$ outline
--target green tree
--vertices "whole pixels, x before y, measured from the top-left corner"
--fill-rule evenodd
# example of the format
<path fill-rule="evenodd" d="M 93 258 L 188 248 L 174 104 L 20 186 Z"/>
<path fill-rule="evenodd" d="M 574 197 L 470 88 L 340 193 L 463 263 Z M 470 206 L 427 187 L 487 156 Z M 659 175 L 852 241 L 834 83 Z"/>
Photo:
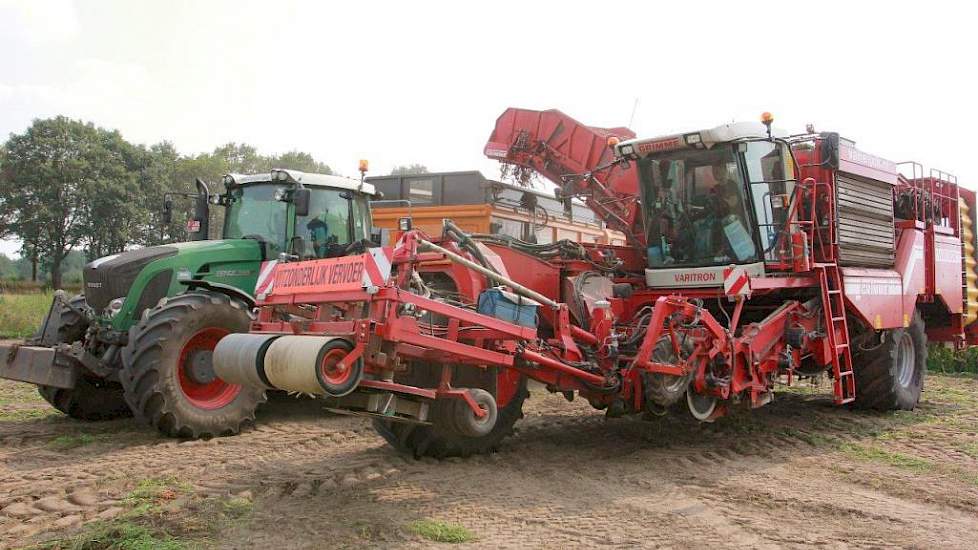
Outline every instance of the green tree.
<path fill-rule="evenodd" d="M 270 171 L 272 167 L 269 158 L 261 155 L 257 152 L 255 147 L 245 144 L 238 144 L 233 142 L 217 148 L 214 152 L 213 155 L 224 162 L 227 172 L 246 174 L 250 174 Z"/>
<path fill-rule="evenodd" d="M 196 192 L 195 181 L 198 177 L 207 183 L 212 193 L 223 192 L 222 177 L 228 173 L 260 173 L 279 168 L 330 174 L 332 169 L 308 153 L 293 150 L 279 155 L 261 155 L 254 146 L 232 142 L 216 148 L 213 152 L 194 155 L 180 155 L 173 144 L 165 141 L 148 147 L 129 144 L 118 132 L 62 117 L 36 121 L 22 134 L 12 135 L 0 148 L 0 238 L 18 238 L 22 244 L 20 258 L 14 263 L 18 273 L 29 272 L 33 281 L 49 273 L 52 286 L 59 287 L 67 270 L 66 258 L 83 258 L 82 253 L 70 254 L 80 248 L 89 260 L 119 252 L 131 246 L 149 246 L 188 239 L 185 222 L 193 206 L 187 198 L 175 196 L 173 223 L 162 224 L 162 201 L 165 192 L 190 193 Z M 211 237 L 220 235 L 223 209 L 215 208 L 211 222 Z M 80 276 L 81 267 L 74 262 L 69 273 L 72 280 Z"/>
<path fill-rule="evenodd" d="M 428 168 L 422 164 L 414 163 L 415 164 L 397 166 L 392 170 L 390 175 L 396 176 L 397 175 L 412 175 L 429 173 Z"/>
<path fill-rule="evenodd" d="M 148 154 L 144 148 L 131 146 L 118 132 L 98 129 L 98 137 L 102 152 L 94 158 L 98 176 L 84 182 L 82 210 L 82 221 L 84 228 L 82 242 L 89 260 L 120 252 L 132 244 L 141 244 L 142 229 L 146 223 L 142 201 L 145 196 L 141 188 L 142 174 L 148 162 Z"/>
<path fill-rule="evenodd" d="M 327 164 L 317 161 L 308 153 L 296 151 L 291 151 L 280 155 L 271 157 L 270 164 L 272 168 L 279 168 L 296 170 L 305 172 L 332 175 L 333 171 Z"/>
<path fill-rule="evenodd" d="M 24 253 L 35 261 L 34 278 L 37 260 L 51 273 L 51 285 L 57 289 L 62 283 L 62 263 L 68 252 L 84 243 L 107 249 L 117 249 L 127 237 L 127 224 L 117 227 L 121 219 L 132 214 L 130 209 L 116 210 L 129 195 L 130 182 L 124 157 L 128 145 L 119 134 L 60 116 L 52 119 L 37 120 L 22 134 L 11 135 L 5 146 L 6 152 L 0 184 L 0 201 L 10 213 L 9 232 L 24 243 Z"/>

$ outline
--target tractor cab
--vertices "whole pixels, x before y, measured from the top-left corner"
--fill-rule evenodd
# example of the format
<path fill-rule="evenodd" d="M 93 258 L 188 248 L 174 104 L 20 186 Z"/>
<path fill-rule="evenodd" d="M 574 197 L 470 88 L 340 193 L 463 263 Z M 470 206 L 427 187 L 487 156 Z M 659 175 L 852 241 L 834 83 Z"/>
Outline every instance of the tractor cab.
<path fill-rule="evenodd" d="M 227 192 L 218 196 L 214 202 L 226 206 L 223 225 L 223 239 L 255 239 L 265 247 L 265 257 L 276 258 L 283 254 L 294 259 L 310 259 L 343 256 L 350 247 L 369 239 L 371 232 L 368 199 L 375 194 L 374 185 L 340 176 L 304 173 L 292 170 L 273 170 L 270 174 L 250 175 L 227 174 L 223 181 Z"/>
<path fill-rule="evenodd" d="M 724 269 L 732 265 L 743 265 L 752 276 L 764 273 L 764 261 L 773 257 L 779 234 L 784 228 L 794 184 L 793 160 L 787 142 L 771 136 L 769 122 L 763 123 L 733 123 L 706 130 L 654 138 L 625 141 L 617 145 L 618 155 L 636 161 L 647 242 L 647 280 L 651 287 L 709 287 L 722 285 Z"/>

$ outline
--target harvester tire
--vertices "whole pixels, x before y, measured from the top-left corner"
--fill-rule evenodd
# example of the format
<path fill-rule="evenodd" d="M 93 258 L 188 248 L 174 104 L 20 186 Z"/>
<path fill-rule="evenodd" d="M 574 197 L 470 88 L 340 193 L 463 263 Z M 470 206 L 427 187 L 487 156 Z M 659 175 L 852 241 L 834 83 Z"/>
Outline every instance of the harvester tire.
<path fill-rule="evenodd" d="M 454 415 L 458 412 L 457 405 L 462 401 L 455 399 L 442 399 L 436 400 L 431 412 L 432 425 L 422 425 L 378 419 L 373 422 L 374 429 L 393 447 L 399 451 L 419 458 L 427 456 L 437 458 L 464 457 L 495 452 L 504 438 L 513 433 L 513 426 L 523 416 L 522 405 L 528 395 L 525 378 L 521 378 L 516 393 L 505 407 L 498 408 L 494 426 L 487 435 L 480 437 L 470 437 L 460 434 Z M 426 387 L 436 387 L 440 365 L 415 366 L 412 370 L 424 372 L 427 383 L 419 382 L 416 375 L 408 382 Z"/>
<path fill-rule="evenodd" d="M 923 386 L 928 352 L 924 323 L 919 313 L 915 313 L 909 327 L 885 330 L 884 341 L 878 347 L 855 354 L 853 359 L 856 390 L 854 408 L 881 410 L 912 410 L 919 400 Z"/>
<path fill-rule="evenodd" d="M 247 426 L 253 425 L 256 408 L 267 399 L 263 390 L 226 383 L 213 373 L 212 352 L 220 338 L 229 333 L 247 331 L 252 319 L 246 304 L 223 294 L 213 292 L 195 291 L 164 299 L 155 307 L 145 312 L 140 322 L 130 329 L 129 342 L 122 354 L 123 366 L 120 376 L 127 401 L 137 417 L 170 437 L 199 438 L 237 434 Z"/>
<path fill-rule="evenodd" d="M 692 372 L 682 376 L 676 376 L 660 373 L 652 373 L 644 372 L 642 377 L 646 404 L 646 409 L 654 414 L 659 414 L 673 407 L 685 398 L 687 388 L 694 377 Z M 675 364 L 678 360 L 669 335 L 664 335 L 658 340 L 651 356 L 652 361 L 667 364 Z M 691 350 L 691 345 L 684 341 L 682 345 L 682 350 L 687 356 Z"/>
<path fill-rule="evenodd" d="M 120 384 L 99 379 L 90 379 L 84 376 L 79 376 L 76 382 L 74 388 L 68 389 L 40 385 L 37 390 L 41 396 L 56 409 L 72 418 L 88 421 L 98 421 L 130 416 L 132 412 L 123 396 L 123 391 Z"/>

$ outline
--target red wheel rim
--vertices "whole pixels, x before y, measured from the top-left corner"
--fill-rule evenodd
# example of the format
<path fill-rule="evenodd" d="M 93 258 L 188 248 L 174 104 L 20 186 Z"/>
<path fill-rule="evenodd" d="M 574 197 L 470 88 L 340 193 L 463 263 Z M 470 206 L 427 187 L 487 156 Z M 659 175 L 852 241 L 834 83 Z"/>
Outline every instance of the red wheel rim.
<path fill-rule="evenodd" d="M 220 339 L 227 335 L 230 331 L 220 328 L 212 327 L 200 330 L 189 339 L 183 347 L 180 354 L 178 366 L 178 373 L 180 388 L 186 398 L 195 406 L 202 409 L 212 410 L 221 408 L 232 402 L 242 389 L 240 385 L 230 384 L 215 376 L 209 382 L 202 382 L 189 375 L 190 362 L 195 352 L 208 351 L 213 351 Z"/>
<path fill-rule="evenodd" d="M 319 368 L 322 382 L 335 386 L 340 386 L 349 381 L 353 374 L 353 369 L 348 366 L 342 369 L 339 368 L 340 361 L 349 353 L 345 350 L 336 348 L 328 351 L 323 358 Z"/>

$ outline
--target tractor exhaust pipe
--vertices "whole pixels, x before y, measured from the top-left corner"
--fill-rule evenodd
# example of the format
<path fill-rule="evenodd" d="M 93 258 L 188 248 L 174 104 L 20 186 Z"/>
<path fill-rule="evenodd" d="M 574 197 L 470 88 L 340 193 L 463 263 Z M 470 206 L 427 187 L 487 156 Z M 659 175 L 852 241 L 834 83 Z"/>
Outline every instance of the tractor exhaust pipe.
<path fill-rule="evenodd" d="M 359 359 L 349 366 L 341 362 L 353 347 L 347 340 L 328 336 L 275 335 L 238 333 L 223 337 L 214 350 L 213 359 L 215 374 L 226 382 L 266 390 L 274 389 L 322 396 L 341 397 L 355 390 L 363 376 L 363 361 Z"/>

